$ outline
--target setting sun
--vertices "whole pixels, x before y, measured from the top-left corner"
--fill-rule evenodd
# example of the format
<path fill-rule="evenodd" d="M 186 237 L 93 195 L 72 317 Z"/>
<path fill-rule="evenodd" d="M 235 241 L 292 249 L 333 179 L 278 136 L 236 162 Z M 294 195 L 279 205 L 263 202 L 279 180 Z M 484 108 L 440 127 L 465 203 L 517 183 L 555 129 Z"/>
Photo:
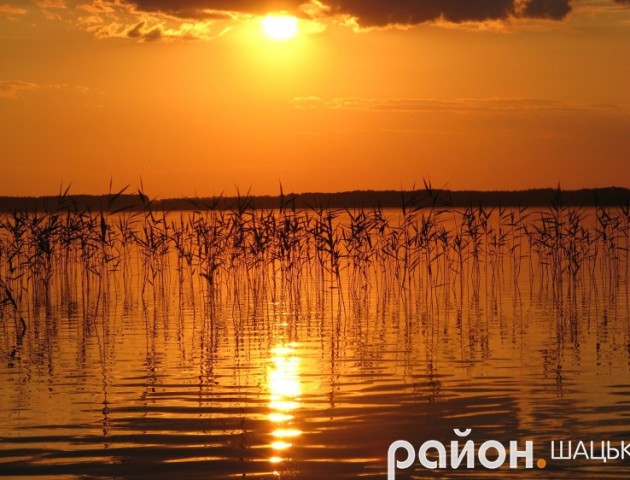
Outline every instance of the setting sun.
<path fill-rule="evenodd" d="M 262 20 L 262 27 L 265 35 L 272 39 L 281 41 L 290 39 L 296 36 L 298 32 L 298 19 L 294 17 L 283 15 L 269 15 Z"/>

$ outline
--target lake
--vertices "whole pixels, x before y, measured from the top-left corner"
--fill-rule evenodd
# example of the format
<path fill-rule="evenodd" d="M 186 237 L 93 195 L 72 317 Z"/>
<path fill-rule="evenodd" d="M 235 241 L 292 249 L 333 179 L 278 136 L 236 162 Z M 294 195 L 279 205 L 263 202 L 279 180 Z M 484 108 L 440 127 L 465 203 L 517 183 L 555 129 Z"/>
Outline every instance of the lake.
<path fill-rule="evenodd" d="M 119 214 L 69 213 L 3 215 L 0 233 L 0 300 L 0 377 L 0 476 L 43 479 L 238 478 L 287 479 L 387 479 L 388 449 L 394 440 L 406 440 L 417 450 L 425 441 L 475 441 L 476 452 L 485 441 L 533 443 L 534 467 L 510 469 L 508 462 L 496 469 L 484 468 L 475 454 L 476 468 L 427 469 L 416 459 L 410 467 L 396 471 L 396 478 L 629 478 L 630 459 L 551 458 L 550 442 L 630 442 L 630 319 L 628 253 L 629 219 L 621 209 L 421 210 L 409 212 L 253 211 Z M 472 429 L 466 439 L 456 436 L 454 429 Z"/>

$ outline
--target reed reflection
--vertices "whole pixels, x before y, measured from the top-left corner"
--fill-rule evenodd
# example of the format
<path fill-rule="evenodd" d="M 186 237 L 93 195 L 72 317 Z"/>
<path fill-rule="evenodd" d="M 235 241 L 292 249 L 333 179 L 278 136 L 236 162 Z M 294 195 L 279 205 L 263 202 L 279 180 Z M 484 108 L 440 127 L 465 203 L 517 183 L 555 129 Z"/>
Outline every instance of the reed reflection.
<path fill-rule="evenodd" d="M 116 223 L 107 224 L 114 241 L 83 257 L 82 250 L 64 247 L 53 255 L 51 277 L 45 282 L 27 265 L 39 243 L 0 228 L 0 278 L 11 291 L 0 290 L 0 476 L 33 476 L 49 466 L 60 476 L 142 478 L 269 478 L 270 471 L 283 478 L 384 478 L 383 457 L 394 438 L 415 439 L 459 428 L 463 411 L 471 429 L 488 432 L 490 438 L 569 439 L 577 430 L 608 438 L 627 433 L 630 336 L 628 257 L 629 223 L 615 229 L 615 246 L 563 232 L 553 237 L 560 214 L 527 217 L 519 211 L 449 212 L 410 211 L 396 221 L 394 212 L 359 215 L 283 211 L 250 213 L 234 212 L 160 217 L 135 217 L 135 234 L 116 237 Z M 601 472 L 566 469 L 553 478 L 622 478 L 624 464 Z M 606 211 L 584 210 L 584 228 L 596 235 L 592 220 L 605 221 Z M 120 262 L 99 267 L 103 249 Z M 78 241 L 59 226 L 61 246 Z M 583 268 L 569 267 L 576 251 Z M 26 218 L 35 228 L 44 220 Z M 98 244 L 88 231 L 85 242 Z M 157 247 L 165 241 L 169 251 Z"/>
<path fill-rule="evenodd" d="M 282 463 L 287 458 L 289 449 L 293 446 L 292 442 L 303 433 L 295 424 L 295 413 L 300 407 L 300 399 L 302 391 L 300 379 L 300 359 L 297 354 L 298 343 L 277 344 L 271 351 L 270 368 L 268 374 L 269 404 L 270 413 L 268 418 L 272 425 L 271 455 L 269 461 L 274 464 Z"/>

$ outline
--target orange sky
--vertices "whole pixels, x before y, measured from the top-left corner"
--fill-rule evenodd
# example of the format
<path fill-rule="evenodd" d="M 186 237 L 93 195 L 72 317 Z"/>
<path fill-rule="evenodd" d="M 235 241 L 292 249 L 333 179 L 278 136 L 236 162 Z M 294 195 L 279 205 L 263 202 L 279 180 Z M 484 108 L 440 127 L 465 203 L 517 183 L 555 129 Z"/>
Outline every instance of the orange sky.
<path fill-rule="evenodd" d="M 355 0 L 311 1 L 135 0 L 0 0 L 0 195 L 56 194 L 61 183 L 71 183 L 74 194 L 107 192 L 111 176 L 117 186 L 143 184 L 153 196 L 232 194 L 236 187 L 258 194 L 277 193 L 280 180 L 287 191 L 320 191 L 409 188 L 428 176 L 436 186 L 458 189 L 505 189 L 554 186 L 559 182 L 566 188 L 630 185 L 630 1 L 598 0 L 430 0 L 374 2 Z M 299 17 L 298 37 L 281 42 L 265 37 L 261 27 L 262 15 L 282 10 Z"/>

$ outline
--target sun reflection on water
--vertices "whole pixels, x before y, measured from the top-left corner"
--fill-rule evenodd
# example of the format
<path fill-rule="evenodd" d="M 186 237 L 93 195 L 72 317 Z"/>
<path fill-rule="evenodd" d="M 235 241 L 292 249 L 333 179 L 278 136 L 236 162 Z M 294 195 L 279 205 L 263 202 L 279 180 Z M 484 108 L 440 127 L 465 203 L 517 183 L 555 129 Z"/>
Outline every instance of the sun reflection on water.
<path fill-rule="evenodd" d="M 270 396 L 269 406 L 270 410 L 268 418 L 274 427 L 271 433 L 273 438 L 271 443 L 272 455 L 269 459 L 270 463 L 277 464 L 283 462 L 287 455 L 288 451 L 292 446 L 291 440 L 299 436 L 303 433 L 293 425 L 294 413 L 300 406 L 301 387 L 300 378 L 300 359 L 296 353 L 297 343 L 292 343 L 278 345 L 271 350 L 271 363 L 268 378 L 268 385 Z"/>

